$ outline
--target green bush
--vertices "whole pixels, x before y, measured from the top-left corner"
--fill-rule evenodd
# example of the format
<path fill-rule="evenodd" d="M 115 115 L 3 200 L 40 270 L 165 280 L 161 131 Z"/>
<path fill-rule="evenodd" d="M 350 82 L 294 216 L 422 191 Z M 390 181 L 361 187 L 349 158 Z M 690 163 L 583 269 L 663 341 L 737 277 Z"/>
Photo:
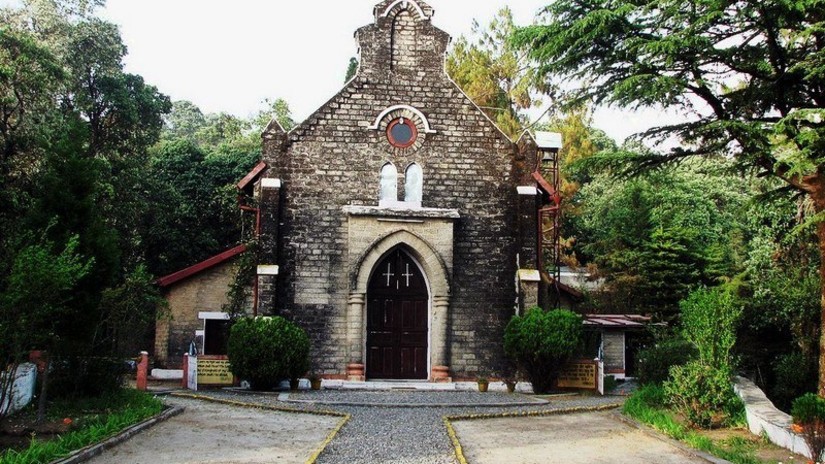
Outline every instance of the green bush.
<path fill-rule="evenodd" d="M 674 409 L 684 415 L 691 424 L 705 428 L 709 428 L 731 423 L 735 419 L 741 416 L 743 405 L 733 390 L 730 371 L 713 367 L 703 362 L 696 360 L 681 366 L 674 366 L 671 370 L 671 379 L 664 383 L 664 388 L 669 402 Z"/>
<path fill-rule="evenodd" d="M 682 336 L 697 348 L 698 358 L 682 366 L 675 366 L 670 369 L 670 379 L 664 385 L 670 403 L 675 409 L 683 414 L 691 424 L 707 428 L 732 422 L 742 416 L 742 404 L 736 396 L 731 385 L 732 363 L 730 352 L 736 340 L 736 326 L 741 313 L 741 308 L 737 306 L 731 293 L 718 287 L 711 289 L 702 288 L 693 292 L 680 303 L 682 322 Z"/>
<path fill-rule="evenodd" d="M 652 346 L 644 349 L 639 352 L 638 359 L 638 380 L 642 385 L 651 384 L 660 385 L 668 379 L 671 367 L 685 364 L 696 357 L 698 353 L 696 349 L 690 342 L 678 337 L 672 337 L 659 340 Z"/>
<path fill-rule="evenodd" d="M 807 392 L 815 391 L 817 387 L 818 376 L 816 359 L 808 359 L 801 353 L 790 353 L 781 356 L 777 359 L 773 367 L 775 379 L 771 391 L 771 398 L 778 407 L 785 411 L 789 410 L 794 399 L 799 397 Z"/>
<path fill-rule="evenodd" d="M 742 307 L 736 304 L 733 294 L 720 287 L 710 289 L 701 288 L 692 292 L 686 299 L 680 302 L 680 306 L 682 322 L 682 336 L 697 348 L 700 360 L 708 365 L 720 368 L 727 368 L 731 362 L 730 352 L 736 341 L 736 327 L 742 312 Z"/>
<path fill-rule="evenodd" d="M 49 396 L 55 399 L 87 397 L 95 398 L 117 392 L 124 385 L 125 377 L 129 370 L 126 359 L 110 357 L 75 357 L 61 357 L 53 359 L 50 364 L 50 370 L 48 390 Z"/>
<path fill-rule="evenodd" d="M 281 317 L 270 318 L 247 318 L 239 320 L 232 326 L 228 343 L 228 353 L 232 372 L 239 378 L 249 381 L 251 388 L 257 390 L 270 390 L 282 380 L 301 377 L 308 369 L 310 343 L 306 332 L 295 324 Z"/>
<path fill-rule="evenodd" d="M 814 393 L 808 393 L 794 400 L 792 407 L 792 414 L 793 422 L 803 427 L 802 435 L 811 452 L 814 461 L 819 462 L 825 449 L 825 400 Z"/>
<path fill-rule="evenodd" d="M 537 307 L 528 310 L 524 316 L 514 316 L 508 324 L 505 330 L 504 346 L 505 352 L 527 375 L 536 393 L 546 393 L 554 386 L 562 367 L 580 346 L 582 341 L 582 321 L 580 316 L 567 310 L 545 311 Z"/>
<path fill-rule="evenodd" d="M 794 400 L 792 406 L 791 413 L 794 423 L 800 425 L 811 424 L 818 420 L 825 422 L 825 400 L 814 393 L 807 393 Z"/>

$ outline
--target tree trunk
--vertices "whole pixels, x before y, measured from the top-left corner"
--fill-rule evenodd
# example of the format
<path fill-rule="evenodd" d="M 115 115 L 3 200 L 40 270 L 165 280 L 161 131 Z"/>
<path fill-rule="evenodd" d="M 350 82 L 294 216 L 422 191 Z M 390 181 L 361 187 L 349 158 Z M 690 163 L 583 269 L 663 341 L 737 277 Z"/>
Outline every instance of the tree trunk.
<path fill-rule="evenodd" d="M 50 358 L 46 355 L 41 386 L 40 396 L 38 400 L 38 406 L 36 422 L 40 423 L 44 422 L 46 416 L 47 396 L 48 382 L 50 366 Z"/>
<path fill-rule="evenodd" d="M 825 331 L 822 327 L 825 320 L 825 221 L 817 222 L 817 233 L 820 256 L 821 302 L 820 338 L 819 349 L 819 364 L 818 393 L 820 397 L 825 397 Z M 817 214 L 825 210 L 825 202 L 821 202 L 821 199 L 817 198 L 815 202 Z"/>

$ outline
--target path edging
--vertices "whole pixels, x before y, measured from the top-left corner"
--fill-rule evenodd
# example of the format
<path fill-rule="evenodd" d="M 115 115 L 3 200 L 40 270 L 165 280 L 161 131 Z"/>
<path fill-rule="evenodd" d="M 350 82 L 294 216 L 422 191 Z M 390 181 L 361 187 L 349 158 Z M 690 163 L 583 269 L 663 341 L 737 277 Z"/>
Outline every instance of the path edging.
<path fill-rule="evenodd" d="M 51 464 L 76 464 L 84 462 L 103 453 L 106 450 L 126 441 L 141 432 L 169 419 L 183 412 L 185 408 L 178 406 L 172 406 L 164 411 L 141 422 L 125 429 L 117 434 L 99 443 L 90 445 L 74 452 L 67 457 L 52 461 Z"/>
<path fill-rule="evenodd" d="M 649 426 L 633 418 L 618 412 L 613 415 L 620 421 L 639 430 L 647 435 L 669 444 L 680 449 L 684 452 L 705 460 L 713 464 L 734 464 L 728 461 L 701 450 L 692 447 L 680 441 L 667 436 L 661 433 Z"/>

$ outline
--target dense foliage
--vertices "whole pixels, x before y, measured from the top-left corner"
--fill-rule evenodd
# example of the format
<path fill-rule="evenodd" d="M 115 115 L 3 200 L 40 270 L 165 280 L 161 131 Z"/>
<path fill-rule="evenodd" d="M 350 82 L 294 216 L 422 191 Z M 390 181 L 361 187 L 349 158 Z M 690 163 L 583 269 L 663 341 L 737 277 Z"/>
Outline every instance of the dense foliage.
<path fill-rule="evenodd" d="M 670 378 L 664 385 L 670 404 L 692 424 L 707 428 L 725 423 L 742 407 L 732 388 L 733 363 L 731 352 L 736 340 L 736 329 L 741 313 L 741 309 L 731 293 L 719 287 L 711 289 L 697 289 L 681 302 L 682 328 L 681 335 L 694 346 L 698 354 L 697 358 L 681 366 L 673 366 L 670 370 Z"/>
<path fill-rule="evenodd" d="M 54 393 L 96 394 L 108 389 L 99 377 L 107 374 L 111 356 L 132 356 L 151 345 L 155 317 L 163 314 L 164 302 L 155 283 L 156 278 L 196 263 L 239 243 L 249 226 L 241 220 L 235 185 L 260 159 L 260 133 L 274 116 L 286 129 L 294 125 L 284 100 L 265 101 L 262 111 L 245 119 L 225 114 L 203 114 L 192 102 L 173 102 L 138 75 L 124 71 L 125 48 L 117 26 L 95 16 L 101 0 L 26 0 L 0 10 L 0 368 L 25 360 L 30 349 L 46 350 L 58 383 L 66 366 L 73 366 L 74 384 L 55 386 Z M 47 382 L 42 382 L 41 403 L 45 404 Z"/>
<path fill-rule="evenodd" d="M 640 384 L 645 385 L 649 384 L 662 385 L 669 377 L 671 367 L 683 365 L 697 357 L 697 350 L 691 343 L 678 336 L 673 336 L 656 340 L 654 344 L 641 350 L 638 354 L 638 379 Z"/>
<path fill-rule="evenodd" d="M 270 390 L 283 380 L 296 379 L 305 374 L 309 367 L 309 359 L 310 341 L 305 331 L 295 324 L 281 317 L 267 318 L 246 318 L 236 321 L 231 329 L 228 345 L 228 353 L 233 374 L 240 378 L 249 382 L 253 390 Z"/>
<path fill-rule="evenodd" d="M 537 72 L 525 50 L 514 46 L 507 40 L 515 29 L 512 13 L 509 7 L 503 7 L 486 26 L 482 26 L 475 20 L 473 24 L 472 33 L 469 37 L 461 36 L 452 45 L 446 61 L 446 70 L 459 87 L 495 122 L 502 131 L 514 140 L 518 140 L 528 125 L 528 110 L 538 106 L 541 102 L 541 96 L 549 92 L 549 85 Z"/>
<path fill-rule="evenodd" d="M 653 128 L 644 135 L 658 141 L 671 136 L 682 142 L 664 154 L 622 150 L 599 158 L 603 163 L 631 173 L 694 156 L 730 158 L 742 172 L 769 176 L 810 199 L 811 221 L 816 223 L 822 266 L 825 244 L 825 172 L 823 165 L 825 97 L 825 43 L 822 39 L 825 7 L 819 0 L 765 1 L 685 2 L 669 0 L 651 4 L 626 0 L 556 0 L 547 7 L 544 24 L 526 27 L 515 32 L 513 44 L 530 47 L 532 57 L 540 62 L 547 78 L 576 83 L 564 97 L 571 106 L 608 103 L 633 108 L 645 107 L 668 108 L 691 117 L 687 122 Z M 825 395 L 825 350 L 820 349 L 819 389 Z M 825 297 L 820 302 L 820 313 L 825 307 Z"/>
<path fill-rule="evenodd" d="M 593 294 L 594 304 L 604 306 L 608 300 L 614 312 L 652 314 L 665 321 L 674 322 L 678 314 L 678 304 L 696 285 L 714 285 L 724 278 L 732 276 L 736 269 L 737 237 L 742 231 L 740 212 L 747 201 L 746 186 L 712 168 L 687 165 L 676 169 L 653 173 L 640 178 L 618 181 L 607 175 L 598 175 L 584 185 L 573 200 L 583 205 L 579 214 L 571 217 L 571 230 L 578 240 L 575 250 L 581 262 L 595 264 L 605 283 L 598 293 Z"/>
<path fill-rule="evenodd" d="M 582 344 L 582 318 L 571 311 L 563 310 L 546 311 L 537 307 L 529 309 L 523 316 L 514 316 L 505 328 L 504 347 L 505 352 L 527 376 L 531 382 L 535 393 L 546 393 L 554 387 L 560 370 Z"/>

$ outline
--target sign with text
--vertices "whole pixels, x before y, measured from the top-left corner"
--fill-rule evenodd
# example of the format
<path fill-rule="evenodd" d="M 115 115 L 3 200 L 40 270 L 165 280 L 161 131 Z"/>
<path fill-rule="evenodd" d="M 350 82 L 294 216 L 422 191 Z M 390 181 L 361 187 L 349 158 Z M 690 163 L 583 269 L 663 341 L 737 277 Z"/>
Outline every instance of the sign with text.
<path fill-rule="evenodd" d="M 564 388 L 579 389 L 598 390 L 598 363 L 591 361 L 581 361 L 567 364 L 562 370 L 558 379 L 558 388 Z"/>
<path fill-rule="evenodd" d="M 225 356 L 202 356 L 197 357 L 197 384 L 208 386 L 230 386 L 234 385 L 234 377 L 230 370 L 229 359 Z"/>

